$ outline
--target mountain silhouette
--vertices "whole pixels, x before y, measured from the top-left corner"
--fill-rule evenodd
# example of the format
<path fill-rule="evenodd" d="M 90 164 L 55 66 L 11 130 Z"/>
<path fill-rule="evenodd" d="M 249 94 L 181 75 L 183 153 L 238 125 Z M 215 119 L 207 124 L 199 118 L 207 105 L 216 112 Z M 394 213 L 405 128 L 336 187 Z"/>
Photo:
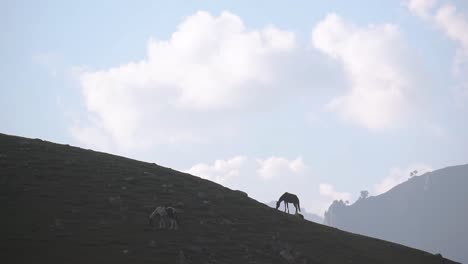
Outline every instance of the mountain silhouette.
<path fill-rule="evenodd" d="M 423 175 L 412 177 L 407 181 L 378 196 L 361 199 L 349 206 L 336 200 L 325 214 L 324 223 L 343 230 L 387 240 L 434 253 L 439 253 L 450 258 L 468 264 L 468 212 L 468 165 L 461 165 L 446 168 L 427 173 Z"/>
<path fill-rule="evenodd" d="M 212 182 L 151 163 L 143 162 L 104 153 L 44 141 L 0 134 L 0 199 L 2 206 L 2 216 L 0 220 L 1 244 L 0 259 L 4 263 L 210 263 L 357 263 L 362 264 L 389 263 L 424 263 L 428 264 L 455 263 L 440 256 L 393 243 L 346 232 L 330 227 L 306 221 L 271 208 L 248 197 L 247 193 L 229 189 Z M 161 229 L 149 226 L 148 215 L 159 205 L 176 207 L 179 224 L 179 230 Z"/>

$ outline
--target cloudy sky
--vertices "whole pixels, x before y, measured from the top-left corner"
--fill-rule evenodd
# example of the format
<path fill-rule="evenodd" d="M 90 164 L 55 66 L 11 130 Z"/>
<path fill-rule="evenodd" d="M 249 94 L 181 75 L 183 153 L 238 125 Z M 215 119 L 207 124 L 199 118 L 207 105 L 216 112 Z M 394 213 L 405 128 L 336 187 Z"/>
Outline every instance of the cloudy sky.
<path fill-rule="evenodd" d="M 8 1 L 0 1 L 0 108 L 0 132 L 54 141 L 117 154 L 166 166 L 215 181 L 233 189 L 240 189 L 262 202 L 272 201 L 286 191 L 298 194 L 302 206 L 311 212 L 322 213 L 334 199 L 355 200 L 363 189 L 376 195 L 407 179 L 411 170 L 427 171 L 468 162 L 468 2 L 463 0 L 268 1 L 202 1 Z"/>

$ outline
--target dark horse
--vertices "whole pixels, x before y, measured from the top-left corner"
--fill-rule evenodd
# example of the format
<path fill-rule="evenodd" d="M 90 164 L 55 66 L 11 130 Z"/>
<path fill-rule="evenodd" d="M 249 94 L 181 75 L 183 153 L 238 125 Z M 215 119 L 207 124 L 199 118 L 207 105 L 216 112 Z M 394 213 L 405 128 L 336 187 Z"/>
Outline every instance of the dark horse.
<path fill-rule="evenodd" d="M 279 199 L 276 204 L 276 209 L 278 209 L 282 201 L 283 203 L 284 201 L 285 213 L 287 208 L 287 212 L 289 213 L 289 209 L 288 204 L 292 202 L 296 209 L 296 214 L 299 210 L 300 213 L 300 208 L 299 201 L 298 197 L 294 194 L 293 194 L 286 192 L 279 198 Z"/>

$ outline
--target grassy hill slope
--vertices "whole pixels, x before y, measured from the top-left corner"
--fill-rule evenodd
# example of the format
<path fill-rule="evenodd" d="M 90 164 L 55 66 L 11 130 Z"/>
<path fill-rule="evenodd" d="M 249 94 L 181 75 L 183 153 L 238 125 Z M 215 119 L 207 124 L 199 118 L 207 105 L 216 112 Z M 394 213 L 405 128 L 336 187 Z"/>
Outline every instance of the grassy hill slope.
<path fill-rule="evenodd" d="M 0 201 L 2 205 L 2 215 L 0 219 L 1 259 L 9 261 L 3 263 L 331 263 L 401 263 L 454 263 L 432 254 L 376 239 L 344 232 L 333 228 L 302 220 L 275 210 L 246 196 L 242 192 L 234 191 L 209 181 L 157 165 L 84 149 L 42 141 L 0 134 Z M 180 216 L 181 228 L 176 231 L 149 227 L 147 218 L 156 205 L 171 205 L 181 210 Z"/>

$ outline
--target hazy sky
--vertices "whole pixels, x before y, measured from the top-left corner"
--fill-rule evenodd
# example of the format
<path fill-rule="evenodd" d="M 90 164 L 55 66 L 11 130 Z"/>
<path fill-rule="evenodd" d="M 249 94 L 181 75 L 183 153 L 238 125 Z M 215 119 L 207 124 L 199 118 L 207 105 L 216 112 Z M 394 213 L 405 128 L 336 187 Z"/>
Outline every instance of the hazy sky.
<path fill-rule="evenodd" d="M 355 200 L 360 190 L 367 189 L 374 196 L 407 179 L 410 171 L 417 168 L 420 172 L 468 162 L 468 2 L 463 0 L 361 1 L 254 1 L 185 1 L 4 1 L 0 3 L 0 107 L 0 132 L 37 138 L 109 152 L 159 164 L 213 180 L 233 189 L 240 189 L 264 203 L 274 200 L 286 191 L 298 194 L 302 206 L 311 212 L 322 213 L 333 199 Z"/>

